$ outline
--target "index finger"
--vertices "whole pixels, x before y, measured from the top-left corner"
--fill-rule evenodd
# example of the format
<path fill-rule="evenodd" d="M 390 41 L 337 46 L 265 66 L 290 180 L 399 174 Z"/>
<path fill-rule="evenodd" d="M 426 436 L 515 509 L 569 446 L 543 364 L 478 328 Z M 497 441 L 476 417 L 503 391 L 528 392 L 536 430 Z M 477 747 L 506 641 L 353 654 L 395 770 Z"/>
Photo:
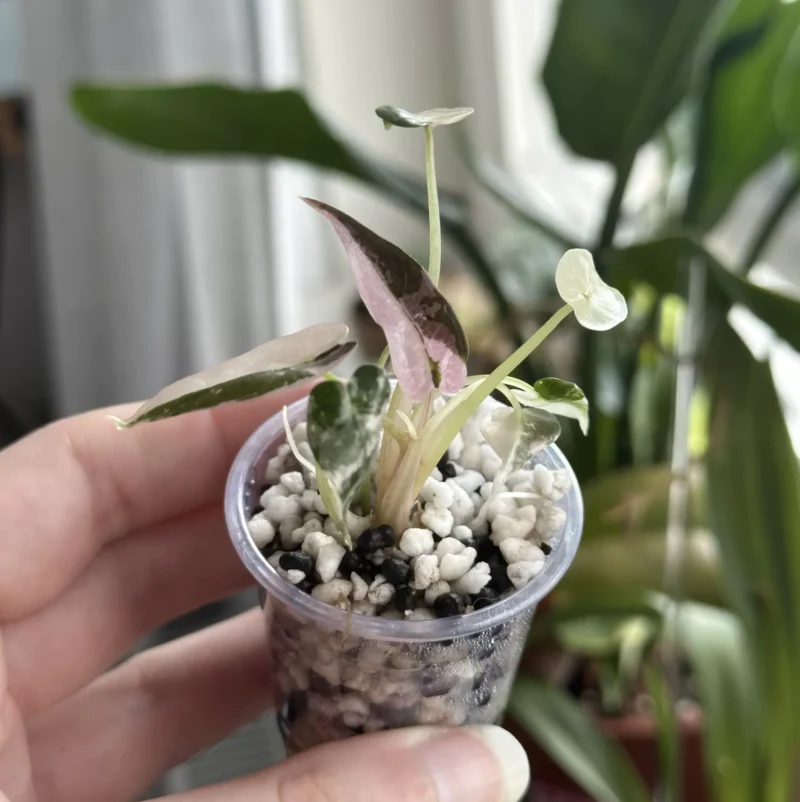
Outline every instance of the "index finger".
<path fill-rule="evenodd" d="M 19 617 L 54 599 L 83 569 L 106 543 L 136 530 L 222 498 L 226 476 L 236 452 L 254 429 L 286 405 L 308 392 L 308 383 L 247 402 L 230 404 L 120 431 L 107 418 L 111 414 L 124 418 L 136 409 L 131 405 L 90 412 L 51 424 L 0 453 L 0 621 Z"/>

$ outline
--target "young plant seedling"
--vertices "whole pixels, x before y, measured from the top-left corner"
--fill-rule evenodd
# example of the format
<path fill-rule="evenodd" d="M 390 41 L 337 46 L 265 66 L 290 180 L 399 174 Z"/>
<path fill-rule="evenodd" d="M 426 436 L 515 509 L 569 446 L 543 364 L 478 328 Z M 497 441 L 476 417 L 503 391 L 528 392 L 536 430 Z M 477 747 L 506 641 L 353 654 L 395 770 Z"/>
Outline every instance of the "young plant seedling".
<path fill-rule="evenodd" d="M 307 417 L 307 453 L 301 454 L 287 425 L 287 438 L 299 463 L 314 475 L 325 508 L 344 547 L 352 547 L 349 519 L 355 509 L 398 539 L 411 526 L 417 526 L 417 502 L 423 487 L 465 425 L 496 389 L 506 397 L 510 405 L 495 409 L 483 424 L 483 436 L 501 461 L 491 494 L 496 495 L 504 480 L 560 436 L 557 415 L 576 419 L 585 433 L 588 426 L 588 402 L 580 388 L 558 378 L 547 378 L 530 385 L 510 375 L 570 313 L 585 327 L 602 332 L 625 320 L 627 309 L 623 296 L 600 279 L 588 250 L 567 250 L 554 271 L 557 289 L 565 304 L 490 375 L 467 376 L 468 342 L 454 310 L 437 288 L 441 266 L 441 237 L 433 146 L 434 128 L 464 120 L 473 109 L 438 109 L 417 113 L 383 105 L 375 111 L 387 127 L 423 128 L 430 223 L 430 252 L 427 270 L 402 250 L 343 212 L 317 200 L 303 199 L 329 222 L 348 254 L 358 292 L 374 320 L 383 328 L 388 346 L 380 364 L 360 366 L 348 381 L 328 373 L 354 348 L 343 324 L 323 324 L 273 341 L 235 359 L 169 386 L 120 425 L 127 427 L 229 402 L 247 399 L 315 377 L 325 376 L 310 392 Z M 393 391 L 389 375 L 396 379 Z"/>

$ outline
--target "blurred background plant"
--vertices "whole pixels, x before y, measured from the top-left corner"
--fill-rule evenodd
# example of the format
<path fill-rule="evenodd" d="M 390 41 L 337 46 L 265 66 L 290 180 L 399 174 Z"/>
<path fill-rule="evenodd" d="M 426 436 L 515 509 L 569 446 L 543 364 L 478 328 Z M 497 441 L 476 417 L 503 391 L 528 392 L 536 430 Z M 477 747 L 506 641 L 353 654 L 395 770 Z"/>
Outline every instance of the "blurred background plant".
<path fill-rule="evenodd" d="M 800 738 L 800 699 L 794 681 L 800 661 L 800 474 L 775 379 L 763 352 L 755 353 L 740 338 L 745 315 L 794 349 L 800 348 L 800 304 L 790 295 L 764 286 L 759 272 L 779 231 L 794 214 L 800 181 L 796 150 L 800 144 L 800 2 L 755 0 L 561 0 L 540 74 L 562 143 L 576 158 L 573 181 L 561 170 L 562 202 L 553 203 L 551 164 L 540 164 L 534 182 L 510 175 L 485 153 L 469 123 L 466 138 L 453 144 L 483 195 L 443 192 L 442 213 L 451 265 L 442 282 L 468 329 L 476 371 L 494 365 L 550 311 L 553 266 L 566 246 L 589 247 L 604 278 L 627 293 L 631 314 L 624 329 L 590 339 L 569 328 L 521 372 L 529 378 L 554 373 L 574 378 L 590 397 L 592 419 L 587 439 L 566 430 L 562 443 L 581 480 L 586 502 L 586 530 L 576 563 L 538 614 L 512 707 L 513 726 L 530 737 L 540 777 L 599 800 L 682 799 L 788 801 Z M 417 215 L 428 214 L 421 176 L 380 160 L 363 149 L 359 130 L 345 131 L 297 89 L 245 89 L 226 83 L 81 85 L 71 91 L 73 109 L 85 122 L 123 142 L 175 159 L 290 160 L 344 176 Z M 489 198 L 507 213 L 503 227 L 483 225 L 474 207 Z M 613 176 L 605 198 L 588 189 L 587 164 Z M 383 344 L 368 318 L 355 311 L 369 351 L 378 355 Z M 485 112 L 472 97 L 446 98 L 439 105 L 476 104 L 475 126 Z M 755 215 L 744 202 L 758 189 L 769 197 Z M 361 126 L 381 124 L 365 114 Z"/>

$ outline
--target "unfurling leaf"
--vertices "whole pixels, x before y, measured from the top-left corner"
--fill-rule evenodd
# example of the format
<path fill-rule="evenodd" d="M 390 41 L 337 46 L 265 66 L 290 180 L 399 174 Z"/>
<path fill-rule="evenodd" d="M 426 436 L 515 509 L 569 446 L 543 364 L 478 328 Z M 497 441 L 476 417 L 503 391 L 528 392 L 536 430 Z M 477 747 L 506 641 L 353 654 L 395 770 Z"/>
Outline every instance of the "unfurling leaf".
<path fill-rule="evenodd" d="M 408 128 L 416 128 L 441 125 L 447 125 L 459 122 L 473 113 L 474 109 L 466 107 L 460 108 L 438 108 L 415 113 L 396 107 L 383 105 L 374 110 L 378 117 L 382 119 L 387 130 L 393 126 Z"/>
<path fill-rule="evenodd" d="M 522 468 L 535 454 L 555 442 L 560 434 L 560 425 L 555 416 L 543 410 L 532 408 L 515 409 L 501 408 L 491 414 L 482 427 L 484 437 L 504 463 L 494 478 L 493 487 L 500 487 L 510 474 Z"/>
<path fill-rule="evenodd" d="M 144 421 L 154 421 L 229 402 L 247 400 L 321 375 L 337 364 L 355 347 L 355 343 L 345 341 L 349 328 L 343 324 L 320 324 L 268 342 L 246 353 L 169 385 L 147 402 L 128 420 L 118 423 L 123 429 Z"/>
<path fill-rule="evenodd" d="M 556 378 L 544 378 L 535 382 L 532 388 L 515 391 L 515 396 L 522 406 L 543 409 L 552 413 L 577 420 L 583 433 L 587 435 L 589 423 L 589 410 L 588 401 L 583 392 L 576 384 Z"/>
<path fill-rule="evenodd" d="M 422 267 L 406 253 L 339 210 L 316 200 L 304 199 L 310 206 L 320 212 L 331 224 L 345 247 L 354 273 L 356 286 L 369 312 L 385 333 L 394 371 L 405 394 L 411 401 L 420 402 L 435 387 L 448 394 L 456 393 L 466 382 L 468 347 L 467 340 L 454 311 Z"/>
<path fill-rule="evenodd" d="M 365 365 L 358 368 L 348 382 L 327 381 L 316 386 L 310 394 L 307 419 L 309 444 L 318 467 L 317 478 L 321 494 L 328 512 L 339 528 L 345 540 L 349 539 L 346 523 L 346 511 L 369 474 L 371 462 L 380 438 L 381 423 L 390 390 L 388 378 L 383 368 L 371 365 Z"/>

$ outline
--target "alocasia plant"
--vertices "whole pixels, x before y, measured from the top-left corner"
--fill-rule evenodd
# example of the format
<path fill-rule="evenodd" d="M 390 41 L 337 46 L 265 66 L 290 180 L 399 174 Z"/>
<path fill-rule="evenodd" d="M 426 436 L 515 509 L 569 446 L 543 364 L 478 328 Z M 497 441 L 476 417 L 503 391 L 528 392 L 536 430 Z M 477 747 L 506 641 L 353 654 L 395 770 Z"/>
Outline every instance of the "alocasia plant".
<path fill-rule="evenodd" d="M 573 311 L 579 323 L 589 329 L 604 331 L 624 320 L 628 312 L 622 294 L 601 281 L 588 250 L 567 250 L 556 269 L 555 282 L 565 304 L 490 375 L 467 377 L 468 342 L 454 310 L 437 288 L 441 261 L 441 233 L 433 151 L 434 127 L 458 122 L 472 113 L 472 109 L 438 109 L 417 113 L 382 105 L 376 112 L 386 126 L 424 129 L 430 226 L 430 255 L 427 270 L 402 250 L 341 211 L 317 200 L 304 200 L 329 221 L 348 253 L 357 288 L 368 311 L 385 332 L 388 348 L 378 365 L 363 365 L 347 380 L 327 374 L 352 348 L 343 324 L 324 324 L 275 340 L 221 365 L 169 386 L 121 425 L 125 427 L 227 402 L 247 399 L 318 376 L 327 375 L 310 393 L 308 412 L 308 441 L 315 463 L 297 452 L 297 459 L 314 470 L 325 507 L 349 546 L 347 518 L 351 505 L 358 504 L 362 515 L 372 511 L 374 522 L 389 524 L 400 534 L 406 527 L 423 484 L 469 419 L 496 389 L 508 399 L 510 407 L 497 409 L 484 424 L 485 438 L 503 462 L 497 476 L 503 477 L 525 464 L 535 452 L 556 441 L 561 429 L 555 414 L 576 419 L 585 433 L 588 426 L 588 401 L 578 386 L 556 378 L 542 379 L 531 385 L 510 375 Z M 391 391 L 387 363 L 397 381 Z M 380 447 L 373 485 L 372 470 Z M 287 425 L 287 440 L 296 448 Z M 435 409 L 436 398 L 445 401 Z"/>

